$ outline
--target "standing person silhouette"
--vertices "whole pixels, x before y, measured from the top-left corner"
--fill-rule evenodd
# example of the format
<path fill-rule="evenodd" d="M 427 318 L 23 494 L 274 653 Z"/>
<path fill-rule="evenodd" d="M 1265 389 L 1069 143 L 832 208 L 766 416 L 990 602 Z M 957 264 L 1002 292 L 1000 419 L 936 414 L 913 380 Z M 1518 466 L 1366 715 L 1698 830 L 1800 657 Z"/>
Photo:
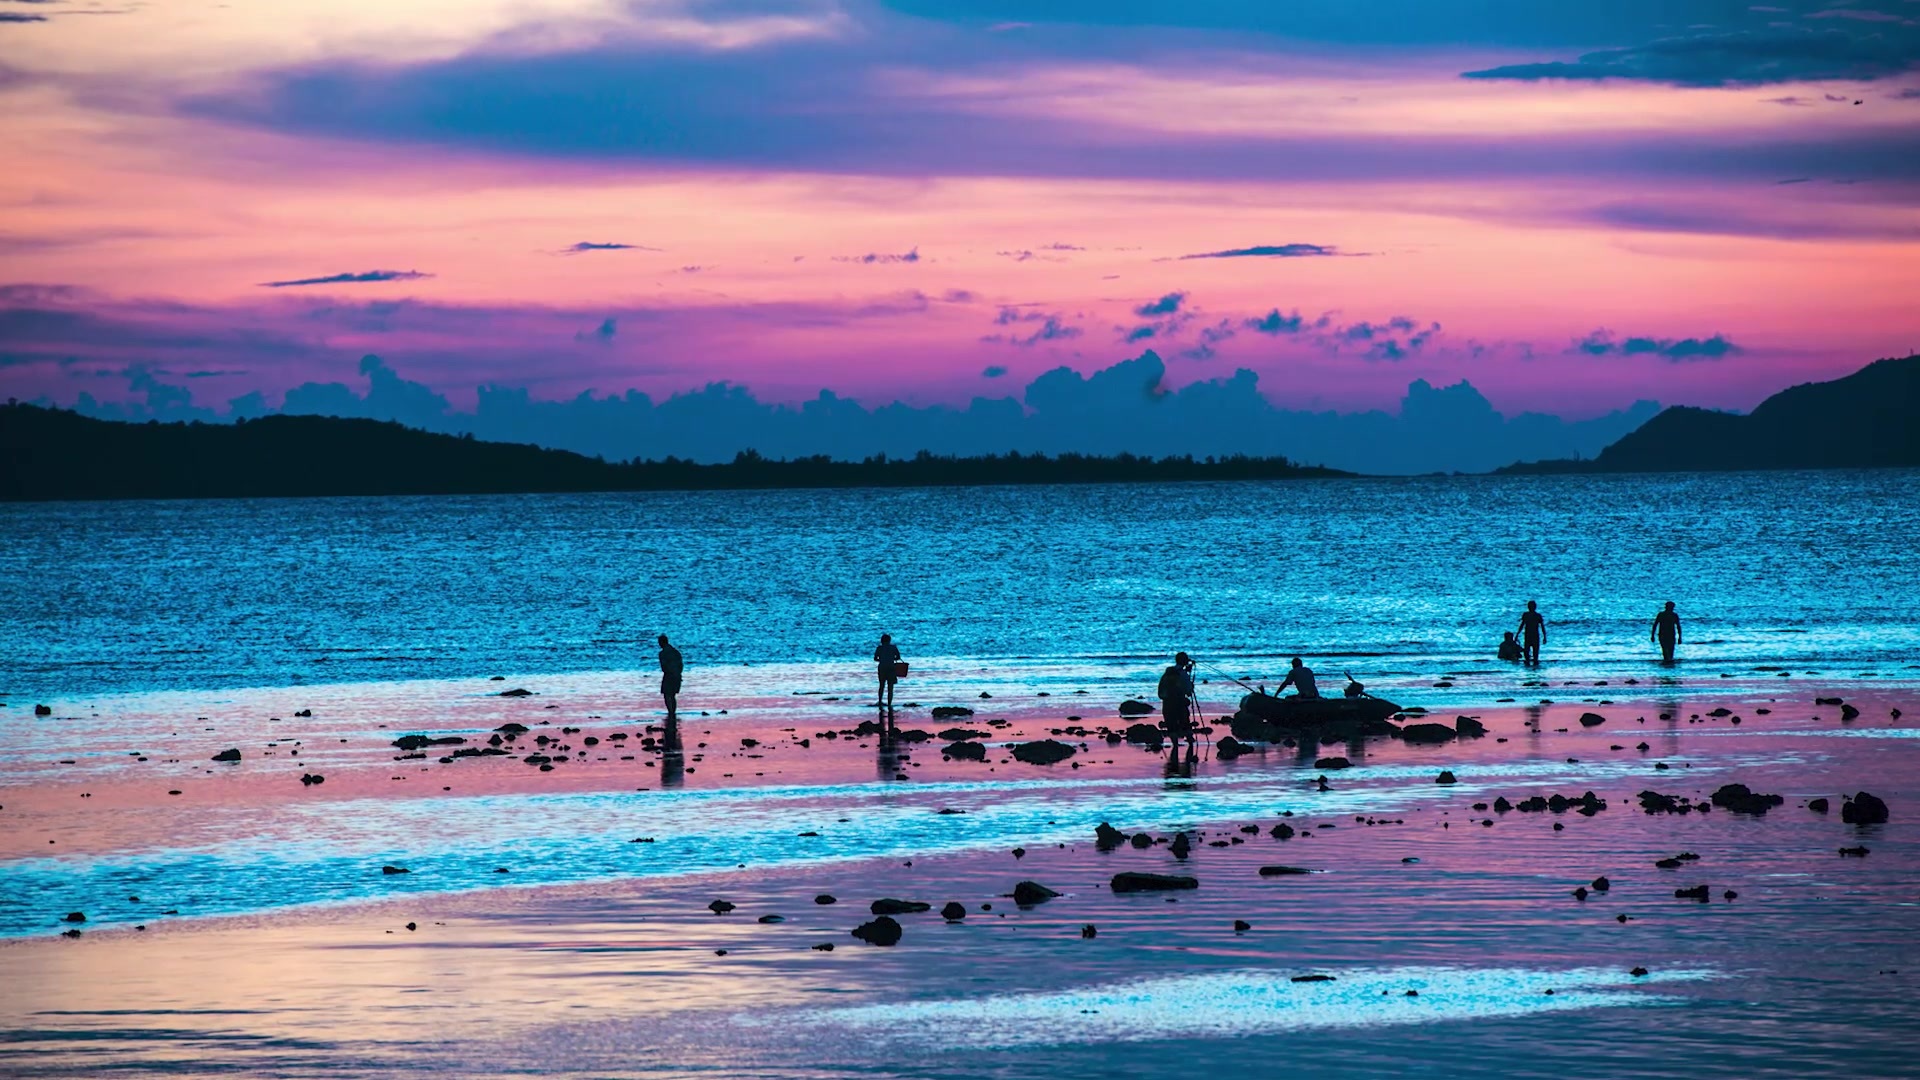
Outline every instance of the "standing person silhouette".
<path fill-rule="evenodd" d="M 876 697 L 876 706 L 886 709 L 890 714 L 893 708 L 894 692 L 898 677 L 897 665 L 901 658 L 900 650 L 892 642 L 890 634 L 883 633 L 873 655 L 878 667 L 878 691 Z"/>
<path fill-rule="evenodd" d="M 1650 630 L 1650 641 L 1658 639 L 1663 655 L 1663 662 L 1670 663 L 1674 662 L 1676 646 L 1682 641 L 1681 620 L 1677 613 L 1674 602 L 1669 601 L 1664 604 L 1664 609 L 1655 615 Z"/>
<path fill-rule="evenodd" d="M 1186 652 L 1177 653 L 1172 664 L 1164 670 L 1157 687 L 1157 695 L 1161 700 L 1165 728 L 1177 759 L 1182 740 L 1190 744 L 1197 742 L 1197 733 L 1192 718 L 1195 690 L 1192 674 L 1194 663 Z"/>
<path fill-rule="evenodd" d="M 1529 600 L 1526 605 L 1526 609 L 1520 617 L 1518 627 L 1523 641 L 1523 663 L 1538 664 L 1540 648 L 1547 638 L 1545 618 L 1539 613 L 1536 600 Z"/>
<path fill-rule="evenodd" d="M 677 721 L 677 696 L 681 688 L 684 662 L 681 652 L 671 644 L 666 633 L 658 636 L 659 651 L 658 656 L 659 667 L 662 675 L 660 691 L 666 705 L 667 717 L 670 723 Z"/>

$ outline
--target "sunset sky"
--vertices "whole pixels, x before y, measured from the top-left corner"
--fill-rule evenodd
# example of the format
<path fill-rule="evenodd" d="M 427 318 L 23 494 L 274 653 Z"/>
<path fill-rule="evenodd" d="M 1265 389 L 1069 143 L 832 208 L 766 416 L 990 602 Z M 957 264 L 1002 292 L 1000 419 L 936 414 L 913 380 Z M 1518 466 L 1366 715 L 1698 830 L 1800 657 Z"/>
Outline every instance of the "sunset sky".
<path fill-rule="evenodd" d="M 639 389 L 657 397 L 729 380 L 772 402 L 809 398 L 825 387 L 869 405 L 1010 396 L 1051 367 L 1092 372 L 1154 348 L 1173 386 L 1255 370 L 1261 392 L 1283 408 L 1395 409 L 1411 380 L 1472 381 L 1497 408 L 1589 417 L 1645 399 L 1747 409 L 1770 392 L 1920 346 L 1920 2 L 1282 0 L 893 0 L 0 0 L 0 397 L 125 400 L 145 381 L 187 388 L 202 406 L 315 381 L 357 384 L 366 353 L 467 407 L 481 384 L 527 387 L 537 399 Z"/>

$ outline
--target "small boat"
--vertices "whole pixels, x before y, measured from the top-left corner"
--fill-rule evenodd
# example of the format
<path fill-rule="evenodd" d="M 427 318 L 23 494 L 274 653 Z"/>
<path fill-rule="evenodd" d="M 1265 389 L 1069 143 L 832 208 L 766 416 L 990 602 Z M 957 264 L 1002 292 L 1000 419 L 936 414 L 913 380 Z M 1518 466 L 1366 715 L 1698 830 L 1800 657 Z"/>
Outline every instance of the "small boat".
<path fill-rule="evenodd" d="M 1361 735 L 1390 734 L 1395 731 L 1387 719 L 1403 710 L 1391 701 L 1363 694 L 1349 697 L 1283 697 L 1257 692 L 1242 697 L 1239 710 L 1232 719 L 1233 733 L 1240 738 L 1273 741 L 1293 733 L 1310 732 L 1336 732 Z"/>

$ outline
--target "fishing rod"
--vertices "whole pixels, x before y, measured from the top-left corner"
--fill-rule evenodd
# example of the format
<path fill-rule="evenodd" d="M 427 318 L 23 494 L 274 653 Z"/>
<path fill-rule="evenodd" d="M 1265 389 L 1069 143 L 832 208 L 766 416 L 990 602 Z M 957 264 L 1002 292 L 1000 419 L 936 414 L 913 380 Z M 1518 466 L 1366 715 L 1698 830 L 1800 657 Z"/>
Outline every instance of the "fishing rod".
<path fill-rule="evenodd" d="M 1234 683 L 1251 692 L 1260 693 L 1261 691 L 1241 680 L 1230 675 L 1209 663 L 1201 665 L 1208 667 L 1210 671 Z M 1196 665 L 1203 663 L 1195 660 Z"/>

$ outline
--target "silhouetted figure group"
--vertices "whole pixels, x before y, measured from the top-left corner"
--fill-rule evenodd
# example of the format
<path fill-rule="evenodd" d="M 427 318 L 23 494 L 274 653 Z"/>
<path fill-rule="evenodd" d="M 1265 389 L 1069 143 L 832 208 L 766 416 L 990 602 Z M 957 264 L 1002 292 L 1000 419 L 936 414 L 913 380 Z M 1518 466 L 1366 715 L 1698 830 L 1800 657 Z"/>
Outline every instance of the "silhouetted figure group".
<path fill-rule="evenodd" d="M 1540 650 L 1547 638 L 1547 620 L 1539 611 L 1537 601 L 1529 600 L 1520 617 L 1517 632 L 1505 632 L 1496 652 L 1498 659 L 1536 665 L 1540 662 Z M 1683 639 L 1680 619 L 1674 601 L 1667 601 L 1651 622 L 1649 641 L 1659 641 L 1663 663 L 1674 663 L 1676 649 Z"/>

